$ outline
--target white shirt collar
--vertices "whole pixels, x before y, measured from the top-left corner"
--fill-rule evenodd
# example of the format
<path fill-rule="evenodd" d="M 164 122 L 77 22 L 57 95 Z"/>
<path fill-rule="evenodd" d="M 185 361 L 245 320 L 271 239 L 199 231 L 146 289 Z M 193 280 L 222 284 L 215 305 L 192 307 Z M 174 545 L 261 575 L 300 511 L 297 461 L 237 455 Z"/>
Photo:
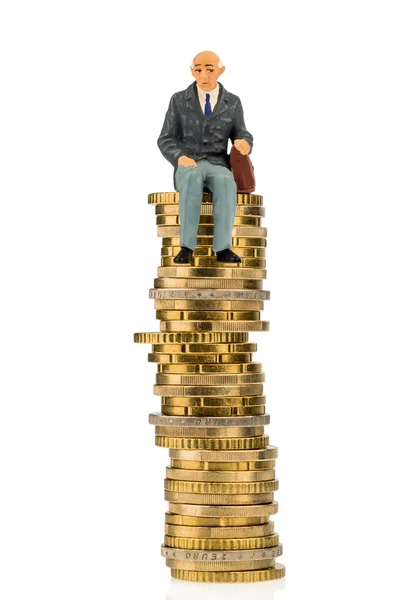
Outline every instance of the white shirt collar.
<path fill-rule="evenodd" d="M 206 93 L 210 93 L 210 100 L 212 111 L 218 99 L 219 91 L 219 83 L 217 83 L 216 87 L 212 90 L 209 92 L 202 91 L 198 84 L 196 83 L 199 99 L 201 106 L 204 108 L 206 100 Z"/>

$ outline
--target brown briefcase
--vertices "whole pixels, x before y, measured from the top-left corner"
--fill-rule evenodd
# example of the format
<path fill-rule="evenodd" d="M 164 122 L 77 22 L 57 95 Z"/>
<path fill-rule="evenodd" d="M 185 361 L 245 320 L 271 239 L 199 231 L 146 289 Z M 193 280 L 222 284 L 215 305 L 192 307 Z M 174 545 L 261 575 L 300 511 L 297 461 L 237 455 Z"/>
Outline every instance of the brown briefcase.
<path fill-rule="evenodd" d="M 254 169 L 250 157 L 247 155 L 242 155 L 233 144 L 232 146 L 230 156 L 230 165 L 237 187 L 237 193 L 252 193 L 255 189 L 255 180 Z"/>

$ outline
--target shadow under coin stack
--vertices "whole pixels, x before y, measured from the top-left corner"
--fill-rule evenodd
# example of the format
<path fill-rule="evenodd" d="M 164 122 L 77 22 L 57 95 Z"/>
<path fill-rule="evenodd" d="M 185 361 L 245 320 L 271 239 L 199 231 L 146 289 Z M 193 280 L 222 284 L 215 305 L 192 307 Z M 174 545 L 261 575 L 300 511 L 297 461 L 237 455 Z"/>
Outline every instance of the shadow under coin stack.
<path fill-rule="evenodd" d="M 269 436 L 264 434 L 264 426 L 269 423 L 269 415 L 265 413 L 266 398 L 263 394 L 264 375 L 261 364 L 251 360 L 258 345 L 248 342 L 249 332 L 268 330 L 268 323 L 260 320 L 260 312 L 270 293 L 262 289 L 262 280 L 266 277 L 265 264 L 266 229 L 260 226 L 264 212 L 261 195 L 238 194 L 236 215 L 232 236 L 232 248 L 243 260 L 239 265 L 217 263 L 212 250 L 213 226 L 211 195 L 204 193 L 196 247 L 191 265 L 177 265 L 172 261 L 180 249 L 179 197 L 177 193 L 149 194 L 149 203 L 156 206 L 158 234 L 162 239 L 162 264 L 150 296 L 155 302 L 156 316 L 160 321 L 160 333 L 135 333 L 134 342 L 153 344 L 148 360 L 158 365 L 154 393 L 161 397 L 161 413 L 151 413 L 149 419 L 155 427 L 156 445 L 169 449 L 170 463 L 166 470 L 165 499 L 170 503 L 165 518 L 165 539 L 161 551 L 174 578 L 199 582 L 252 582 L 278 579 L 285 576 L 285 567 L 274 560 L 282 554 L 282 548 L 270 517 L 279 509 L 273 493 L 279 488 L 274 469 L 278 448 L 269 445 Z"/>

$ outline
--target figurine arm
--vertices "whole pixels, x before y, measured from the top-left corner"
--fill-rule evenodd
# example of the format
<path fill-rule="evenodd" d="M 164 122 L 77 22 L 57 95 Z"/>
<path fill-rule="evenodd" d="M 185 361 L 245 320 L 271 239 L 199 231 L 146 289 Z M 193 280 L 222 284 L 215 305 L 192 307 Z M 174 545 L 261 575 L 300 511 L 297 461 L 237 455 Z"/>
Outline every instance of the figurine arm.
<path fill-rule="evenodd" d="M 179 119 L 179 115 L 176 106 L 176 102 L 174 96 L 173 96 L 170 101 L 161 132 L 157 142 L 159 148 L 163 156 L 175 167 L 178 163 L 178 158 L 184 154 L 180 143 L 181 141 Z"/>
<path fill-rule="evenodd" d="M 252 149 L 253 143 L 253 136 L 246 128 L 244 120 L 243 109 L 239 98 L 234 115 L 233 120 L 233 124 L 231 133 L 230 138 L 233 144 L 235 140 L 245 140 L 249 144 L 250 148 L 248 154 L 250 154 Z"/>

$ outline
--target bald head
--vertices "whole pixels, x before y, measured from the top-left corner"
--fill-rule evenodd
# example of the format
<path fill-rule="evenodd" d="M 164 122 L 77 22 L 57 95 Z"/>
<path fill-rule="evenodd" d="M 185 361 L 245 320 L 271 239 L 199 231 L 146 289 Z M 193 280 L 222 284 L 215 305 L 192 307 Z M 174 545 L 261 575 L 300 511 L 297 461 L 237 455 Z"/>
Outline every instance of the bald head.
<path fill-rule="evenodd" d="M 196 80 L 199 87 L 204 91 L 208 91 L 212 90 L 216 87 L 218 78 L 225 70 L 224 66 L 218 55 L 211 51 L 203 51 L 196 55 L 193 60 L 191 67 L 192 73 Z"/>

